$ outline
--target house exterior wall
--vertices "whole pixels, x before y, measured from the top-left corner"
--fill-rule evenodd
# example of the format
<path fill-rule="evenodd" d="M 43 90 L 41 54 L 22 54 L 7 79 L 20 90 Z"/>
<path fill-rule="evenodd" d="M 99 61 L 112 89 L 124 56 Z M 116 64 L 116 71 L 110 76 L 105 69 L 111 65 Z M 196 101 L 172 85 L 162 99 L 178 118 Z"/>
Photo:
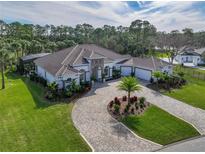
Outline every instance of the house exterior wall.
<path fill-rule="evenodd" d="M 90 69 L 90 65 L 89 64 L 87 65 L 77 65 L 73 66 L 74 68 L 75 69 L 81 71 L 79 70 L 84 70 L 85 72 L 85 79 L 86 81 L 90 81 L 91 76 L 90 73 L 91 75 L 90 71 L 91 73 Z"/>
<path fill-rule="evenodd" d="M 112 74 L 113 68 L 115 65 L 115 63 L 105 63 L 104 66 L 104 70 L 106 66 L 107 67 L 109 68 L 109 78 L 112 78 Z"/>
<path fill-rule="evenodd" d="M 48 72 L 44 70 L 45 69 L 39 66 L 38 65 L 36 71 L 37 75 L 38 75 L 42 77 L 48 81 L 50 83 L 55 81 L 55 77 Z"/>
<path fill-rule="evenodd" d="M 193 63 L 195 65 L 199 65 L 197 64 L 203 63 L 201 56 L 191 55 L 177 55 L 175 58 L 175 59 L 179 64 L 188 63 Z"/>
<path fill-rule="evenodd" d="M 66 87 L 71 84 L 72 80 L 75 80 L 78 85 L 80 84 L 80 76 L 77 72 L 76 74 L 65 74 L 61 77 L 56 77 L 56 82 L 57 82 L 60 89 L 64 87 Z"/>

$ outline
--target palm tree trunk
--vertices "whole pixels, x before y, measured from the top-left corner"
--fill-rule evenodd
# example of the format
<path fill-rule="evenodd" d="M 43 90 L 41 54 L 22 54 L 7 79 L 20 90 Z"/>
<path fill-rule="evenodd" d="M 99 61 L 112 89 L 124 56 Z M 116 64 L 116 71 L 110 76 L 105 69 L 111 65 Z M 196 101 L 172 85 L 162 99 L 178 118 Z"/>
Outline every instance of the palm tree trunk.
<path fill-rule="evenodd" d="M 128 92 L 128 105 L 130 102 L 130 92 Z"/>
<path fill-rule="evenodd" d="M 4 74 L 4 65 L 2 61 L 1 65 L 1 69 L 2 79 L 2 89 L 5 89 L 5 85 Z"/>

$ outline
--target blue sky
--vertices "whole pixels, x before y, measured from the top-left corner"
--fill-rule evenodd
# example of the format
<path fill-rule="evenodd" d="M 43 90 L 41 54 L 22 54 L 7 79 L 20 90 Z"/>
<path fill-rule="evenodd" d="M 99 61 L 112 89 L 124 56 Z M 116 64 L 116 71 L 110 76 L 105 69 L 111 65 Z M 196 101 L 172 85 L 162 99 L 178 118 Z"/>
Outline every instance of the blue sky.
<path fill-rule="evenodd" d="M 154 1 L 128 1 L 130 2 L 122 1 L 123 2 L 117 1 L 88 1 L 90 2 L 83 1 L 79 2 L 77 1 L 71 2 L 68 1 L 64 2 L 60 1 L 44 2 L 37 1 L 17 2 L 8 2 L 0 2 L 0 18 L 8 22 L 19 21 L 25 23 L 42 24 L 40 25 L 49 24 L 60 25 L 62 24 L 71 26 L 75 26 L 76 24 L 87 23 L 91 24 L 95 27 L 100 27 L 106 24 L 117 26 L 120 25 L 129 26 L 132 21 L 138 19 L 147 20 L 156 26 L 158 30 L 163 31 L 170 31 L 176 29 L 182 30 L 182 29 L 187 27 L 192 28 L 197 31 L 205 30 L 205 2 L 201 1 L 197 2 L 197 1 Z"/>

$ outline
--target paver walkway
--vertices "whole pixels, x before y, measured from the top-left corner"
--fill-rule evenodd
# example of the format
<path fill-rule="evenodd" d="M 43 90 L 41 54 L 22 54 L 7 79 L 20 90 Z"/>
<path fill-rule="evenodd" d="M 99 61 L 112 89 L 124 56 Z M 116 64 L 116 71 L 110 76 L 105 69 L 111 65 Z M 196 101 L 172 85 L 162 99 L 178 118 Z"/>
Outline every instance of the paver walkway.
<path fill-rule="evenodd" d="M 161 146 L 148 141 L 134 135 L 123 125 L 112 118 L 107 111 L 107 104 L 116 96 L 122 96 L 127 94 L 122 91 L 117 90 L 116 86 L 120 83 L 117 81 L 108 83 L 102 84 L 91 91 L 82 98 L 77 101 L 73 109 L 72 116 L 74 124 L 85 137 L 94 149 L 96 151 L 153 151 L 161 148 Z M 199 130 L 201 134 L 205 134 L 205 111 L 201 109 L 193 107 L 184 103 L 154 91 L 142 85 L 142 90 L 135 93 L 139 96 L 144 96 L 150 102 L 172 114 L 183 119 L 192 124 Z"/>
<path fill-rule="evenodd" d="M 115 90 L 111 82 L 111 86 L 107 86 L 93 90 L 87 94 L 87 95 L 80 99 L 76 102 L 72 112 L 72 118 L 75 125 L 91 145 L 95 151 L 101 151 L 105 152 L 109 151 L 130 151 L 128 152 L 137 151 L 154 151 L 160 148 L 162 146 L 148 141 L 136 136 L 131 132 L 123 125 L 111 117 L 107 110 L 107 105 L 113 97 L 124 93 Z"/>

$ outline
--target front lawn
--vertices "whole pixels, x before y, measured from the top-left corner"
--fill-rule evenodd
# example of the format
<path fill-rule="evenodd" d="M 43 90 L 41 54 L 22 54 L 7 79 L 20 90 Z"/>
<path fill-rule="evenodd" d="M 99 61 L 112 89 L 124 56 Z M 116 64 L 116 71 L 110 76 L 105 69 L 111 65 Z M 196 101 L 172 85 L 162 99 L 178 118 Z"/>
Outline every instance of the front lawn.
<path fill-rule="evenodd" d="M 7 75 L 6 84 L 6 89 L 0 91 L 0 151 L 91 151 L 89 147 L 79 134 L 79 133 L 73 125 L 71 117 L 71 113 L 73 105 L 72 102 L 68 104 L 64 103 L 53 105 L 49 104 L 43 97 L 43 88 L 37 84 L 30 81 L 29 80 L 13 74 L 9 74 L 11 75 Z"/>
<path fill-rule="evenodd" d="M 200 108 L 205 110 L 205 81 L 188 76 L 185 77 L 188 82 L 187 85 L 186 85 L 179 89 L 173 90 L 170 92 L 166 92 L 165 94 L 169 96 L 184 102 L 193 106 L 196 107 Z"/>
<path fill-rule="evenodd" d="M 122 122 L 135 132 L 137 135 L 163 145 L 169 144 L 177 141 L 200 135 L 191 125 L 175 117 L 159 108 L 155 106 L 150 106 L 145 112 L 145 113 L 139 116 L 134 115 L 132 116 L 128 116 L 122 119 Z"/>

